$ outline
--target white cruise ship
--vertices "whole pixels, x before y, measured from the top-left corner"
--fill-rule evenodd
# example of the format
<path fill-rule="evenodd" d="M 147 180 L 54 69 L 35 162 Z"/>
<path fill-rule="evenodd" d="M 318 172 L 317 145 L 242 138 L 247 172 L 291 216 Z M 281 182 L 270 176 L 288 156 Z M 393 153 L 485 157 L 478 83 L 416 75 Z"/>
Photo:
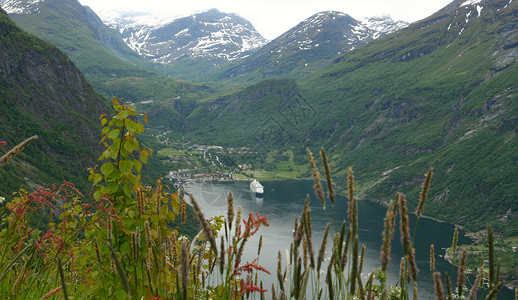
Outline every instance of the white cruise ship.
<path fill-rule="evenodd" d="M 258 180 L 254 179 L 250 184 L 250 190 L 255 193 L 256 196 L 258 197 L 262 197 L 264 192 L 264 187 L 260 184 Z"/>

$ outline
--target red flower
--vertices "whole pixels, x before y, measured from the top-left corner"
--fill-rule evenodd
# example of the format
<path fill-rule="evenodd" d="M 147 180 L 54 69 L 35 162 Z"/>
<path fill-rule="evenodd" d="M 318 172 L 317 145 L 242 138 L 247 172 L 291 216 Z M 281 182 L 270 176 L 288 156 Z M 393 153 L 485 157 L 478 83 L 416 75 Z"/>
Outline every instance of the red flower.
<path fill-rule="evenodd" d="M 7 142 L 5 141 L 0 141 L 0 145 L 5 146 L 6 146 Z"/>

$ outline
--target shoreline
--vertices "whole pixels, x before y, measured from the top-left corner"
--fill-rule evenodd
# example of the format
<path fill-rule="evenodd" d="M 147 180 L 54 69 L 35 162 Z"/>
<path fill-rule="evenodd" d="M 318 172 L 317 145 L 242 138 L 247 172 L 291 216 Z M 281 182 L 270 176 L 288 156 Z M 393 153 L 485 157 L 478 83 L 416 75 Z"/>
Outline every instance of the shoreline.
<path fill-rule="evenodd" d="M 503 285 L 511 291 L 515 291 L 516 288 L 518 288 L 518 280 L 514 280 L 510 282 Z M 447 250 L 451 248 L 448 248 L 446 250 L 445 248 L 445 253 L 443 256 L 444 259 L 450 264 L 455 267 L 458 267 L 458 265 L 454 264 L 452 261 L 450 256 L 447 252 Z M 472 272 L 467 272 L 467 274 L 474 276 L 478 275 L 477 274 Z M 486 280 L 485 277 L 484 280 Z"/>

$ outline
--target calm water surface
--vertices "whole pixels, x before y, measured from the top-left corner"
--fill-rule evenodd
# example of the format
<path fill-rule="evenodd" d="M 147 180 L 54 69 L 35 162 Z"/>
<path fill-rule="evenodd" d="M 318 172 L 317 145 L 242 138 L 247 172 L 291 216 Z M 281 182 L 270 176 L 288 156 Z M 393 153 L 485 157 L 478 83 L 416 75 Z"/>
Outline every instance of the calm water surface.
<path fill-rule="evenodd" d="M 247 243 L 247 249 L 243 261 L 251 260 L 257 257 L 257 248 L 260 234 L 263 234 L 263 245 L 259 262 L 271 272 L 272 276 L 261 276 L 266 288 L 270 290 L 272 282 L 276 285 L 277 255 L 279 249 L 283 256 L 283 264 L 293 236 L 294 219 L 301 216 L 307 193 L 311 197 L 310 202 L 315 255 L 317 255 L 327 222 L 331 222 L 332 230 L 335 225 L 339 229 L 343 221 L 347 219 L 347 200 L 342 197 L 338 198 L 333 211 L 330 203 L 327 203 L 325 212 L 314 194 L 311 181 L 291 181 L 261 182 L 265 187 L 264 198 L 258 198 L 250 191 L 248 182 L 217 183 L 213 182 L 191 184 L 189 189 L 202 208 L 207 218 L 213 216 L 226 215 L 226 197 L 229 192 L 233 192 L 235 200 L 234 207 L 242 206 L 243 212 L 243 218 L 247 218 L 248 214 L 258 212 L 260 216 L 267 216 L 270 226 L 261 228 L 254 238 Z M 428 299 L 432 287 L 430 279 L 429 262 L 429 251 L 431 243 L 435 245 L 436 257 L 436 269 L 442 273 L 456 274 L 457 270 L 441 257 L 445 253 L 445 248 L 451 245 L 454 229 L 452 225 L 441 223 L 427 219 L 420 219 L 418 226 L 415 240 L 416 258 L 420 272 L 418 283 L 420 298 Z M 382 242 L 381 236 L 386 209 L 378 204 L 366 201 L 359 201 L 358 205 L 359 213 L 359 232 L 360 244 L 366 244 L 366 253 L 364 267 L 364 276 L 375 268 L 380 268 L 380 249 Z M 392 247 L 391 262 L 388 267 L 389 284 L 395 284 L 399 274 L 399 265 L 402 255 L 402 249 L 399 233 L 396 229 Z M 499 299 L 513 299 L 513 293 L 507 290 L 499 293 Z M 459 245 L 470 241 L 464 237 L 459 237 Z M 412 231 L 416 220 L 415 216 L 410 215 Z M 457 278 L 453 278 L 454 286 Z"/>

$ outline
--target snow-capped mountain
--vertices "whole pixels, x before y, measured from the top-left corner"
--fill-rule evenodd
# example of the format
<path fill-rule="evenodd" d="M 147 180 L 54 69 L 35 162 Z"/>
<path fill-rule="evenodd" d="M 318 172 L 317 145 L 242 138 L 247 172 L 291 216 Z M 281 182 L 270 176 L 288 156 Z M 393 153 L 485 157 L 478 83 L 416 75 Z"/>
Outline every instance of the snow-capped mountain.
<path fill-rule="evenodd" d="M 39 10 L 39 4 L 45 0 L 0 0 L 0 6 L 9 14 L 26 14 L 37 13 Z"/>
<path fill-rule="evenodd" d="M 327 64 L 333 59 L 366 43 L 381 35 L 379 31 L 373 30 L 361 22 L 344 13 L 335 11 L 325 11 L 313 15 L 300 23 L 236 65 L 228 68 L 222 76 L 227 77 L 235 77 L 257 70 L 261 72 L 261 78 L 283 75 L 295 71 L 300 74 L 308 74 Z"/>
<path fill-rule="evenodd" d="M 118 30 L 127 44 L 141 55 L 154 62 L 168 64 L 183 58 L 219 58 L 230 61 L 247 56 L 253 51 L 266 44 L 267 40 L 261 36 L 247 20 L 235 14 L 222 13 L 215 9 L 166 22 L 157 19 L 148 14 L 123 13 L 117 16 L 101 16 L 106 24 Z"/>
<path fill-rule="evenodd" d="M 374 31 L 373 37 L 374 39 L 391 33 L 408 26 L 410 24 L 404 21 L 398 20 L 400 21 L 395 21 L 388 15 L 379 15 L 381 16 L 370 17 L 361 19 L 361 23 L 368 28 Z"/>
<path fill-rule="evenodd" d="M 371 40 L 373 33 L 370 29 L 343 12 L 330 11 L 318 13 L 305 20 L 280 37 L 277 42 L 282 42 L 286 45 L 280 46 L 287 48 L 297 48 L 302 51 L 313 50 L 321 46 L 329 45 L 335 43 L 343 44 L 341 52 L 353 49 L 362 44 Z"/>

